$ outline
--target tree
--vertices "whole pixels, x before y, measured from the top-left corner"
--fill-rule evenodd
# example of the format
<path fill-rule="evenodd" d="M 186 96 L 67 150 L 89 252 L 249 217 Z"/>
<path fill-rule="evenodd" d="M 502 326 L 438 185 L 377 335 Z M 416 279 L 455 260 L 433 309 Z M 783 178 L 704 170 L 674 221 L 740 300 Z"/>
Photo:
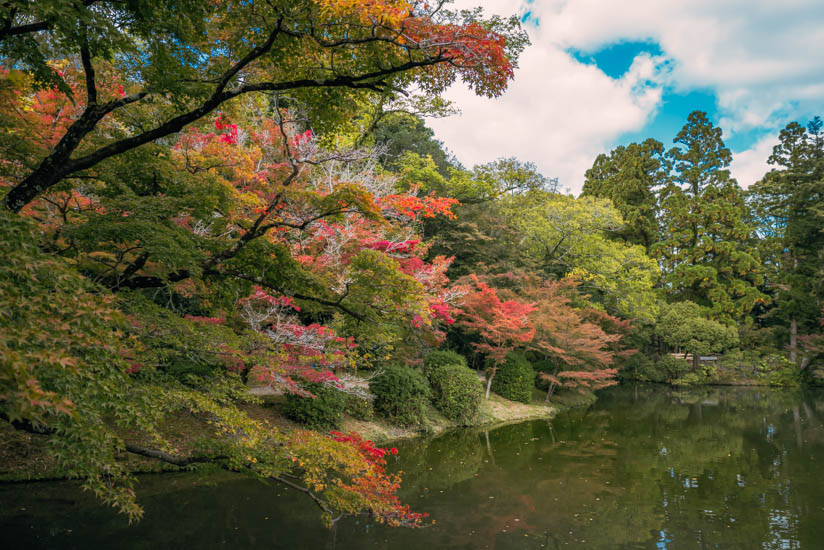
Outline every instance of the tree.
<path fill-rule="evenodd" d="M 682 301 L 668 306 L 663 310 L 656 326 L 656 331 L 663 341 L 669 345 L 683 350 L 685 357 L 691 353 L 693 361 L 693 370 L 697 369 L 699 356 L 732 348 L 738 344 L 738 334 L 736 329 L 705 318 L 698 304 L 688 301 Z"/>
<path fill-rule="evenodd" d="M 244 383 L 251 375 L 286 391 L 309 397 L 312 382 L 340 391 L 342 383 L 336 374 L 357 363 L 367 364 L 405 345 L 438 342 L 439 327 L 451 322 L 445 258 L 424 261 L 425 247 L 417 236 L 422 218 L 450 214 L 454 200 L 394 190 L 394 179 L 373 173 L 374 150 L 325 150 L 304 119 L 276 104 L 248 101 L 176 136 L 176 141 L 150 144 L 111 159 L 80 187 L 57 186 L 26 207 L 22 215 L 2 210 L 4 270 L 0 275 L 0 299 L 3 305 L 3 374 L 0 378 L 0 416 L 14 427 L 45 436 L 65 475 L 83 478 L 86 486 L 135 520 L 140 516 L 130 475 L 120 457 L 123 451 L 180 466 L 208 464 L 279 481 L 312 497 L 328 521 L 341 514 L 368 511 L 392 525 L 415 525 L 421 518 L 397 501 L 398 477 L 386 473 L 376 457 L 383 451 L 349 438 L 339 440 L 318 432 L 284 432 L 247 416 L 240 404 L 252 400 Z M 177 450 L 170 444 L 165 419 L 190 412 L 204 434 L 196 449 Z M 59 121 L 59 104 L 54 104 L 51 120 L 15 109 L 25 128 L 38 130 Z"/>
<path fill-rule="evenodd" d="M 424 158 L 430 157 L 437 168 L 439 174 L 446 176 L 452 162 L 445 150 L 442 143 L 434 138 L 434 132 L 426 126 L 422 118 L 402 112 L 383 117 L 375 126 L 372 132 L 373 138 L 376 145 L 386 147 L 381 159 L 383 166 L 392 170 L 402 169 L 403 163 L 400 158 L 406 154 L 413 153 Z"/>
<path fill-rule="evenodd" d="M 752 244 L 754 229 L 748 222 L 747 209 L 743 193 L 727 170 L 732 156 L 722 141 L 721 130 L 712 125 L 703 112 L 696 111 L 690 114 L 687 122 L 674 140 L 679 145 L 668 152 L 667 156 L 673 167 L 672 181 L 661 192 L 661 206 L 664 223 L 662 242 L 653 248 L 661 263 L 665 288 L 672 299 L 693 301 L 712 311 L 714 316 L 725 321 L 742 320 L 756 304 L 764 303 L 767 297 L 758 289 L 763 280 L 756 248 Z"/>
<path fill-rule="evenodd" d="M 522 162 L 513 158 L 503 159 L 467 170 L 456 169 L 451 171 L 448 178 L 432 177 L 431 170 L 422 170 L 412 158 L 407 157 L 407 167 L 402 174 L 403 180 L 421 182 L 424 189 L 438 195 L 457 199 L 461 204 L 455 208 L 456 215 L 454 219 L 439 218 L 429 220 L 424 227 L 425 236 L 433 240 L 433 253 L 454 257 L 449 276 L 460 277 L 489 269 L 505 271 L 525 267 L 525 256 L 520 252 L 518 229 L 511 223 L 503 206 L 507 198 L 521 197 L 531 190 L 554 190 L 558 181 L 542 176 L 533 164 Z"/>
<path fill-rule="evenodd" d="M 511 298 L 502 298 L 497 290 L 476 275 L 470 275 L 462 284 L 464 295 L 457 311 L 456 321 L 459 326 L 471 334 L 477 335 L 481 341 L 473 344 L 474 350 L 487 356 L 489 367 L 487 378 L 486 397 L 488 400 L 491 386 L 499 365 L 505 360 L 508 353 L 532 340 L 536 331 L 529 321 L 529 315 L 534 309 L 534 305 Z"/>
<path fill-rule="evenodd" d="M 517 19 L 483 18 L 479 10 L 451 13 L 440 3 L 317 0 L 261 2 L 80 1 L 26 2 L 13 0 L 0 6 L 0 128 L 0 182 L 3 188 L 3 254 L 18 254 L 3 275 L 4 345 L 0 414 L 15 427 L 46 436 L 65 474 L 85 479 L 86 486 L 135 520 L 140 514 L 129 475 L 117 456 L 124 451 L 182 466 L 205 463 L 276 480 L 311 496 L 329 521 L 342 513 L 372 512 L 382 522 L 413 526 L 421 520 L 394 496 L 400 479 L 383 471 L 382 450 L 354 436 L 331 437 L 312 431 L 283 432 L 247 416 L 237 404 L 252 399 L 243 384 L 252 371 L 285 390 L 306 394 L 305 383 L 342 384 L 331 370 L 348 367 L 358 358 L 367 364 L 405 344 L 438 341 L 438 325 L 452 322 L 445 284 L 446 258 L 423 259 L 427 247 L 416 237 L 422 218 L 450 214 L 455 201 L 393 188 L 393 180 L 375 174 L 374 151 L 341 145 L 336 131 L 349 132 L 360 105 L 395 101 L 403 94 L 435 104 L 438 93 L 459 77 L 481 95 L 501 94 L 527 41 Z M 181 452 L 172 447 L 164 430 L 163 418 L 185 411 L 202 420 L 204 436 L 199 448 Z M 21 295 L 29 268 L 41 273 Z M 36 227 L 8 211 L 36 220 Z"/>
<path fill-rule="evenodd" d="M 649 254 L 653 245 L 660 240 L 657 189 L 665 185 L 670 169 L 670 165 L 665 157 L 663 144 L 653 139 L 647 139 L 642 144 L 636 143 L 618 147 L 608 154 L 602 154 L 597 157 L 592 167 L 586 172 L 582 195 L 609 199 L 620 213 L 625 224 L 613 232 L 615 236 L 629 243 L 642 245 Z"/>
<path fill-rule="evenodd" d="M 596 296 L 610 313 L 652 322 L 656 313 L 656 301 L 653 289 L 659 274 L 655 261 L 647 257 L 642 246 L 626 244 L 609 238 L 609 233 L 621 227 L 623 222 L 619 213 L 607 200 L 589 196 L 577 198 L 536 190 L 527 193 L 522 197 L 505 199 L 503 203 L 508 222 L 516 229 L 519 237 L 519 251 L 531 261 L 531 267 L 536 268 L 548 277 L 557 278 L 571 276 L 580 281 L 582 288 Z"/>
<path fill-rule="evenodd" d="M 530 320 L 536 331 L 533 340 L 527 344 L 527 348 L 555 365 L 553 372 L 541 372 L 540 377 L 549 383 L 546 399 L 547 402 L 558 385 L 571 388 L 596 390 L 615 384 L 616 369 L 610 367 L 621 352 L 617 346 L 623 335 L 615 333 L 609 334 L 598 324 L 586 317 L 594 312 L 574 308 L 572 302 L 576 294 L 577 282 L 569 278 L 559 281 L 540 282 L 535 277 L 524 277 L 521 294 L 523 298 L 535 304 L 535 309 L 530 315 Z M 629 324 L 602 313 L 598 317 L 607 317 L 608 321 L 622 325 Z"/>
<path fill-rule="evenodd" d="M 773 294 L 775 309 L 768 314 L 787 329 L 791 362 L 797 362 L 799 336 L 815 331 L 824 293 L 820 275 L 822 264 L 820 253 L 824 246 L 824 212 L 819 211 L 824 194 L 824 137 L 821 118 L 815 117 L 805 128 L 794 122 L 787 125 L 780 133 L 780 143 L 774 147 L 769 163 L 776 166 L 750 189 L 750 197 L 761 223 L 762 245 L 767 273 L 767 283 Z"/>
<path fill-rule="evenodd" d="M 37 156 L 3 199 L 4 206 L 17 212 L 41 194 L 68 179 L 87 176 L 102 162 L 178 132 L 232 100 L 259 93 L 288 94 L 308 108 L 316 130 L 322 132 L 347 121 L 347 109 L 361 93 L 396 95 L 396 91 L 416 85 L 427 94 L 436 94 L 459 77 L 478 93 L 493 96 L 500 94 L 512 76 L 517 56 L 528 41 L 516 17 L 482 19 L 480 11 L 448 12 L 441 3 L 343 2 L 334 0 L 259 2 L 212 2 L 140 1 L 124 4 L 115 1 L 83 2 L 60 0 L 54 3 L 6 2 L 1 10 L 0 55 L 14 61 L 15 71 L 23 71 L 37 88 L 55 89 L 74 102 L 85 103 L 57 143 Z M 113 92 L 97 88 L 115 77 L 119 83 Z M 56 70 L 54 63 L 66 59 L 74 70 Z"/>

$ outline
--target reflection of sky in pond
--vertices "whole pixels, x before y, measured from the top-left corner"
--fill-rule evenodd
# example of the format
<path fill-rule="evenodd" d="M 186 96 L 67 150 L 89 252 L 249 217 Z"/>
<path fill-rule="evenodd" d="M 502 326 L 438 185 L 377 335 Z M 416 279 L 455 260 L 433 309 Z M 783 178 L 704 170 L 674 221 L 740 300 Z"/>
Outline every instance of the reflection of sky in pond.
<path fill-rule="evenodd" d="M 0 507 L 0 548 L 199 548 L 442 549 L 514 549 L 571 548 L 601 549 L 764 548 L 818 548 L 824 535 L 824 489 L 817 466 L 824 458 L 823 396 L 748 389 L 723 388 L 693 392 L 674 392 L 664 387 L 618 388 L 608 391 L 594 407 L 559 414 L 551 423 L 537 421 L 486 431 L 461 430 L 436 439 L 402 442 L 391 466 L 406 472 L 402 497 L 416 510 L 430 513 L 437 523 L 423 530 L 391 530 L 366 517 L 342 519 L 331 531 L 322 528 L 311 502 L 280 487 L 223 474 L 211 485 L 195 474 L 146 477 L 140 483 L 147 516 L 137 527 L 127 528 L 125 521 L 64 484 L 0 487 L 0 502 L 18 502 L 26 511 Z"/>

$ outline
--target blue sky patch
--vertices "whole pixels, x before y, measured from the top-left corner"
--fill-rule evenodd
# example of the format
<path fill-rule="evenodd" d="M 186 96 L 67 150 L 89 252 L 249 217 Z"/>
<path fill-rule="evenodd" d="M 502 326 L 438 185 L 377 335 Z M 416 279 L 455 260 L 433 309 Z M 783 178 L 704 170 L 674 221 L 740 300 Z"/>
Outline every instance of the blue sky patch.
<path fill-rule="evenodd" d="M 673 144 L 673 139 L 687 120 L 689 113 L 696 110 L 705 111 L 710 119 L 717 125 L 719 116 L 716 93 L 709 89 L 677 92 L 664 88 L 662 97 L 662 101 L 654 117 L 641 130 L 622 134 L 616 144 L 626 144 L 651 138 L 659 140 L 668 148 Z M 660 47 L 655 41 L 626 41 L 610 44 L 592 52 L 571 48 L 566 50 L 573 58 L 582 63 L 595 66 L 610 78 L 618 79 L 625 75 L 638 55 L 644 53 L 654 56 L 664 55 Z M 726 145 L 733 151 L 745 150 L 751 147 L 767 132 L 760 128 L 731 135 L 726 130 L 724 137 Z"/>
<path fill-rule="evenodd" d="M 520 21 L 524 24 L 528 23 L 538 27 L 540 23 L 540 19 L 529 6 L 533 4 L 535 0 L 526 0 L 524 4 L 525 4 L 525 12 L 521 14 Z"/>
<path fill-rule="evenodd" d="M 654 138 L 661 142 L 668 148 L 673 145 L 673 140 L 679 131 L 687 121 L 688 115 L 693 111 L 698 110 L 705 111 L 712 122 L 717 123 L 718 119 L 717 99 L 715 94 L 708 90 L 696 90 L 680 93 L 664 90 L 661 104 L 653 119 L 644 126 L 641 130 L 624 134 L 619 138 L 618 143 L 623 144 L 642 141 L 648 138 Z"/>
<path fill-rule="evenodd" d="M 629 70 L 635 57 L 642 53 L 647 53 L 654 56 L 663 54 L 658 43 L 650 41 L 628 41 L 611 44 L 598 50 L 591 52 L 570 48 L 567 51 L 572 57 L 582 63 L 595 66 L 605 74 L 614 79 L 619 79 Z"/>

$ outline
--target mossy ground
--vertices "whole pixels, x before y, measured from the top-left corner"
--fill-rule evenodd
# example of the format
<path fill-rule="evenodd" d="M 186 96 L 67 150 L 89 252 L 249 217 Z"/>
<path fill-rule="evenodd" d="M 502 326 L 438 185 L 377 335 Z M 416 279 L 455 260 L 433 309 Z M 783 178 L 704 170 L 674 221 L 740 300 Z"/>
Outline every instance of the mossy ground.
<path fill-rule="evenodd" d="M 0 423 L 0 482 L 39 480 L 61 478 L 56 462 L 49 453 L 44 437 L 16 430 L 6 423 Z M 494 426 L 542 418 L 549 418 L 562 409 L 591 404 L 595 400 L 595 396 L 572 393 L 555 395 L 550 404 L 544 403 L 544 393 L 535 389 L 531 404 L 512 402 L 494 394 L 483 400 L 479 414 L 472 426 Z M 392 441 L 426 435 L 434 435 L 459 427 L 438 413 L 432 406 L 428 408 L 426 421 L 422 427 L 401 428 L 379 418 L 364 422 L 345 414 L 340 432 L 355 431 L 379 445 L 385 445 Z M 207 427 L 201 420 L 188 413 L 182 413 L 168 417 L 163 430 L 173 448 L 183 455 L 191 452 L 194 442 L 199 438 L 210 435 Z M 286 431 L 301 427 L 283 416 L 281 408 L 285 398 L 281 395 L 265 395 L 260 403 L 248 403 L 241 406 L 252 418 L 267 422 L 281 430 Z M 142 473 L 168 471 L 177 471 L 177 467 L 124 453 L 122 457 L 133 471 Z M 129 440 L 139 444 L 146 443 L 132 436 Z"/>

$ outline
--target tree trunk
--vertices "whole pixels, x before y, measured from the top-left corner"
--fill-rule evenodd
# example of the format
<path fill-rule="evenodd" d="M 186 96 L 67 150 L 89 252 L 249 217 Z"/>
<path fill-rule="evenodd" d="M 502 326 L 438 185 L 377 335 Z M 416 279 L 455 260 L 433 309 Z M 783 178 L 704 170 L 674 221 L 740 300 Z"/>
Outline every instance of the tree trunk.
<path fill-rule="evenodd" d="M 555 384 L 554 383 L 550 383 L 548 387 L 547 396 L 546 394 L 545 402 L 548 403 L 550 402 L 550 398 L 553 393 L 555 388 Z"/>
<path fill-rule="evenodd" d="M 797 359 L 798 341 L 798 325 L 797 320 L 794 316 L 791 320 L 790 331 L 790 362 L 796 363 Z"/>
<path fill-rule="evenodd" d="M 492 368 L 491 370 L 490 368 L 490 373 L 487 381 L 487 385 L 486 389 L 485 398 L 488 399 L 490 394 L 492 381 L 495 375 L 497 370 L 496 368 Z"/>

